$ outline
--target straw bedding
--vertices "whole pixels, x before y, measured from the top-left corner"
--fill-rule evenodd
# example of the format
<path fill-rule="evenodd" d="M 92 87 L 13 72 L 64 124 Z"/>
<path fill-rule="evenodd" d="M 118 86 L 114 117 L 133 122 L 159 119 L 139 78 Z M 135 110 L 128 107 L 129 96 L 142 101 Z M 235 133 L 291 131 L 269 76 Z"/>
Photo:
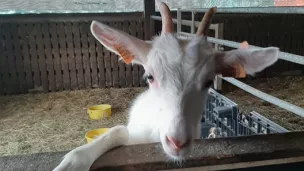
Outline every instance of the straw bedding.
<path fill-rule="evenodd" d="M 132 99 L 140 92 L 145 89 L 142 88 L 124 89 L 100 89 L 58 92 L 54 93 L 38 94 L 32 94 L 12 96 L 0 97 L 0 155 L 11 155 L 44 152 L 69 150 L 86 143 L 84 136 L 87 130 L 105 127 L 111 127 L 120 124 L 125 124 L 127 121 L 128 108 Z M 107 103 L 112 105 L 112 115 L 109 119 L 99 120 L 89 120 L 87 112 L 87 107 L 93 105 Z"/>
<path fill-rule="evenodd" d="M 234 89 L 228 93 L 224 93 L 225 96 L 237 103 L 241 112 L 247 113 L 253 110 L 261 114 L 271 120 L 291 131 L 295 131 L 304 130 L 304 118 L 303 118 L 265 101 L 258 98 L 242 90 L 234 88 Z M 281 77 L 269 78 L 246 81 L 248 84 L 257 89 L 288 102 L 297 106 L 304 108 L 304 76 L 300 77 Z"/>

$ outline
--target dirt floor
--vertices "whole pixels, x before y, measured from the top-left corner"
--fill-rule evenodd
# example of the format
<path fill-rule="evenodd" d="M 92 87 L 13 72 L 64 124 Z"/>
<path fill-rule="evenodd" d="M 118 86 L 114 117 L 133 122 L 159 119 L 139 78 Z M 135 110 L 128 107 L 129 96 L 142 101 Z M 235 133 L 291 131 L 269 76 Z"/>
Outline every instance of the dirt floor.
<path fill-rule="evenodd" d="M 124 124 L 127 120 L 127 111 L 131 101 L 136 95 L 144 90 L 143 88 L 136 88 L 132 89 L 100 89 L 71 91 L 42 94 L 32 94 L 0 97 L 0 156 L 44 152 L 69 150 L 85 143 L 84 133 L 89 130 L 104 127 L 111 127 L 118 124 Z M 285 111 L 259 99 L 239 89 L 230 86 L 231 93 L 224 93 L 225 96 L 236 102 L 242 111 L 246 112 L 254 110 L 265 116 L 275 122 L 290 130 L 304 130 L 304 119 Z M 299 106 L 304 107 L 304 77 L 288 77 L 284 78 L 276 78 L 245 81 L 254 87 L 270 94 Z M 96 120 L 89 120 L 86 109 L 89 105 L 108 103 L 112 105 L 112 117 L 109 119 L 94 121 Z"/>

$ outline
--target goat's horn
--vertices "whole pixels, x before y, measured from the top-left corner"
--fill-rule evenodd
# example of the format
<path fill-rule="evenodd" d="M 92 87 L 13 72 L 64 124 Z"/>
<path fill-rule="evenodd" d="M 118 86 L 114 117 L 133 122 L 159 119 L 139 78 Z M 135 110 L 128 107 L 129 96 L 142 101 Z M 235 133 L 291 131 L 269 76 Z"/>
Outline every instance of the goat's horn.
<path fill-rule="evenodd" d="M 169 7 L 163 2 L 157 1 L 156 0 L 158 8 L 160 12 L 162 20 L 162 33 L 172 33 L 174 31 L 174 27 L 173 23 L 172 18 Z"/>
<path fill-rule="evenodd" d="M 206 11 L 202 20 L 200 23 L 197 31 L 196 34 L 198 36 L 202 35 L 207 36 L 209 28 L 210 27 L 213 15 L 216 13 L 216 7 L 211 7 L 213 8 L 210 8 Z"/>

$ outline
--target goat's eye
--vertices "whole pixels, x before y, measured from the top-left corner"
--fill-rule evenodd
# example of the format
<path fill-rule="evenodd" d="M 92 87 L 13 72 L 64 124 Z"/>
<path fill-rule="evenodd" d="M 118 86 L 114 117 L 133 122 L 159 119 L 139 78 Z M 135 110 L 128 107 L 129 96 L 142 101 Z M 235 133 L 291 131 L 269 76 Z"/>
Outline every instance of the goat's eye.
<path fill-rule="evenodd" d="M 206 83 L 205 81 L 204 88 L 208 88 L 212 86 L 213 82 L 213 80 L 208 80 Z"/>
<path fill-rule="evenodd" d="M 145 78 L 146 81 L 151 83 L 152 82 L 154 81 L 154 77 L 150 74 L 148 74 Z"/>

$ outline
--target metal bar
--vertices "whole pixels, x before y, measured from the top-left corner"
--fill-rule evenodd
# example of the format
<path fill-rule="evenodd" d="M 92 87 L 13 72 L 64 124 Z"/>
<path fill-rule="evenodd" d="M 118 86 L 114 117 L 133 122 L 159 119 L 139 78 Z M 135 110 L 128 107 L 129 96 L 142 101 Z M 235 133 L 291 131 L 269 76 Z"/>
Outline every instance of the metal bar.
<path fill-rule="evenodd" d="M 161 21 L 162 20 L 160 16 L 158 16 L 152 15 L 151 18 L 152 19 L 159 21 Z"/>
<path fill-rule="evenodd" d="M 191 15 L 191 34 L 194 34 L 195 30 L 195 12 L 192 12 Z"/>
<path fill-rule="evenodd" d="M 304 57 L 299 55 L 292 54 L 284 52 L 279 52 L 279 59 L 285 60 L 291 62 L 299 64 L 304 65 Z M 216 44 L 220 44 L 226 46 L 235 48 L 239 48 L 240 43 L 235 42 L 221 39 L 217 39 L 212 37 L 208 37 L 208 41 Z M 196 36 L 195 35 L 188 33 L 182 32 L 178 33 L 183 36 L 190 37 Z M 261 48 L 261 47 L 249 45 L 249 48 Z"/>
<path fill-rule="evenodd" d="M 224 25 L 223 23 L 218 23 L 220 24 L 216 24 L 215 35 L 214 37 L 217 39 L 223 39 L 224 37 L 223 33 L 224 31 L 224 27 L 223 29 Z M 218 44 L 216 44 L 215 47 L 216 50 L 222 50 L 220 48 L 222 47 Z"/>
<path fill-rule="evenodd" d="M 215 33 L 215 38 L 220 39 L 224 38 L 223 37 L 223 25 L 222 23 L 220 24 L 216 24 Z M 214 82 L 214 89 L 218 91 L 222 91 L 222 79 L 219 77 L 223 75 L 219 74 L 217 75 L 216 76 Z M 216 50 L 220 50 L 220 46 L 221 47 L 219 44 L 215 44 L 215 46 L 214 46 Z"/>
<path fill-rule="evenodd" d="M 280 107 L 284 109 L 294 113 L 298 115 L 299 116 L 304 117 L 304 109 L 302 108 L 287 102 L 273 96 L 267 94 L 252 87 L 246 84 L 241 82 L 236 79 L 229 77 L 221 77 L 221 78 L 230 83 L 242 89 L 251 94 L 264 100 Z"/>
<path fill-rule="evenodd" d="M 181 24 L 186 26 L 190 26 L 191 27 L 193 23 L 192 22 L 191 20 L 181 20 Z M 159 21 L 161 21 L 161 17 L 159 16 L 152 15 L 151 18 L 151 19 Z M 214 30 L 215 28 L 215 24 L 211 24 L 210 27 L 211 30 Z M 196 21 L 195 22 L 195 27 L 198 27 L 200 22 Z M 172 21 L 173 19 L 173 23 L 177 24 L 177 19 L 173 18 Z"/>
<path fill-rule="evenodd" d="M 278 133 L 290 132 L 290 131 L 279 125 L 274 122 L 273 122 L 262 115 L 254 111 L 251 111 L 253 112 L 249 112 L 253 115 L 251 116 L 257 117 L 261 119 L 266 123 L 271 123 L 271 127 L 272 126 L 276 127 L 277 130 L 276 131 L 280 132 Z"/>
<path fill-rule="evenodd" d="M 180 9 L 177 9 L 177 32 L 181 32 L 181 28 L 182 24 L 181 21 L 182 21 Z"/>
<path fill-rule="evenodd" d="M 217 9 L 217 13 L 247 13 L 254 14 L 252 13 L 267 14 L 304 14 L 304 8 L 302 7 L 234 7 L 232 8 L 219 8 Z M 205 8 L 196 8 L 190 9 L 181 9 L 181 12 L 205 12 L 209 9 Z"/>
<path fill-rule="evenodd" d="M 304 57 L 299 55 L 292 54 L 284 52 L 279 52 L 279 59 L 280 59 L 304 65 Z M 235 42 L 231 41 L 223 40 L 210 37 L 208 37 L 208 40 L 213 43 L 220 44 L 231 47 L 238 48 L 240 44 L 240 43 Z M 261 48 L 261 47 L 249 45 L 249 48 Z"/>

